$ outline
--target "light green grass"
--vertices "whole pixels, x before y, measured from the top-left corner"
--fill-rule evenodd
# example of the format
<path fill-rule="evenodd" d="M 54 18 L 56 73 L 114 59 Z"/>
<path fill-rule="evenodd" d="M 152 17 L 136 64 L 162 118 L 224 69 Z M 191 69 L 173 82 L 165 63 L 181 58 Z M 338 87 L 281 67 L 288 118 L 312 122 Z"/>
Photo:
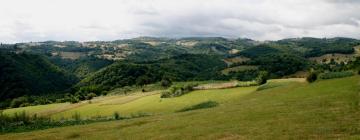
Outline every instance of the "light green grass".
<path fill-rule="evenodd" d="M 284 86 L 298 82 L 306 82 L 306 79 L 304 78 L 290 78 L 286 79 L 276 79 L 268 80 L 267 83 L 262 85 L 257 88 L 257 91 L 273 88 L 277 87 Z"/>
<path fill-rule="evenodd" d="M 131 102 L 115 104 L 117 103 L 115 102 L 112 104 L 108 104 L 109 101 L 107 100 L 101 102 L 84 105 L 70 110 L 55 114 L 53 118 L 57 119 L 62 118 L 69 118 L 76 113 L 80 113 L 82 117 L 110 116 L 115 112 L 118 112 L 123 115 L 130 115 L 133 113 L 137 113 L 141 112 L 144 113 L 157 114 L 172 113 L 187 106 L 210 100 L 215 101 L 220 103 L 225 102 L 234 98 L 238 98 L 245 95 L 250 93 L 256 90 L 256 87 L 248 87 L 246 88 L 239 88 L 219 90 L 203 90 L 195 91 L 189 94 L 174 98 L 160 98 L 160 94 L 150 95 L 145 97 L 139 98 Z M 127 100 L 130 96 L 124 96 L 122 100 Z"/>
<path fill-rule="evenodd" d="M 250 93 L 243 93 L 244 89 L 255 90 L 252 88 L 240 88 L 217 90 L 196 91 L 180 98 L 176 98 L 171 102 L 163 105 L 169 105 L 172 107 L 180 105 L 171 105 L 172 103 L 177 104 L 176 101 L 183 101 L 185 98 L 191 101 L 185 101 L 192 103 L 199 95 L 203 94 L 207 98 L 219 98 L 220 105 L 213 108 L 189 111 L 180 113 L 172 113 L 128 120 L 105 122 L 79 126 L 74 126 L 29 132 L 0 135 L 0 139 L 67 139 L 71 138 L 76 139 L 110 139 L 165 139 L 201 139 L 205 140 L 212 139 L 224 139 L 228 140 L 247 139 L 360 139 L 360 77 L 358 76 L 344 78 L 318 81 L 310 84 L 303 82 L 292 82 L 283 86 L 276 87 Z M 144 98 L 145 104 L 131 102 L 144 109 L 154 107 L 150 104 L 163 104 L 150 102 L 152 96 Z M 159 111 L 165 106 L 153 109 Z M 219 94 L 223 96 L 214 96 Z"/>
<path fill-rule="evenodd" d="M 42 105 L 32 106 L 17 108 L 10 109 L 4 110 L 3 114 L 12 115 L 15 113 L 19 113 L 24 111 L 31 114 L 45 115 L 48 112 L 52 110 L 58 110 L 58 109 L 66 107 L 70 105 L 70 103 L 56 103 L 58 104 L 54 104 Z"/>

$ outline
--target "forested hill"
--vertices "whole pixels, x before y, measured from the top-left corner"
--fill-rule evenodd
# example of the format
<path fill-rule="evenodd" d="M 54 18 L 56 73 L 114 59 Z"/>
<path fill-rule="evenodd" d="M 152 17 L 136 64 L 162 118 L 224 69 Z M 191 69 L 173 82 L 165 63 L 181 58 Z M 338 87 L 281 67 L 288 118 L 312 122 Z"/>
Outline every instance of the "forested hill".
<path fill-rule="evenodd" d="M 218 80 L 222 78 L 220 71 L 226 67 L 225 62 L 221 60 L 219 56 L 207 55 L 201 55 L 185 54 L 179 56 L 167 59 L 164 59 L 157 61 L 139 63 L 125 62 L 121 61 L 111 65 L 88 77 L 81 81 L 77 86 L 87 86 L 91 85 L 93 86 L 102 87 L 102 89 L 112 89 L 118 87 L 122 87 L 132 85 L 136 85 L 140 86 L 157 82 L 161 81 L 163 79 L 168 79 L 174 81 L 204 80 Z"/>
<path fill-rule="evenodd" d="M 57 66 L 49 62 L 45 57 L 37 55 L 22 53 L 17 54 L 10 52 L 0 51 L 0 101 L 3 101 L 17 97 L 27 95 L 39 95 L 59 92 L 69 88 L 78 81 L 75 77 L 61 69 Z"/>

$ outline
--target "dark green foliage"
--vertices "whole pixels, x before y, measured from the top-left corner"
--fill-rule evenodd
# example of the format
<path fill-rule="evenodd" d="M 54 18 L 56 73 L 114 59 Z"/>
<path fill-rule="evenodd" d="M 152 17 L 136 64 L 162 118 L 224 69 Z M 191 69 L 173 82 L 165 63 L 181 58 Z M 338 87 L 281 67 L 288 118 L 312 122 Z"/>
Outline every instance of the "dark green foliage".
<path fill-rule="evenodd" d="M 108 67 L 87 78 L 80 83 L 79 86 L 86 85 L 93 85 L 98 87 L 102 87 L 104 89 L 108 89 L 117 87 L 121 87 L 133 85 L 137 84 L 140 85 L 148 84 L 154 82 L 159 81 L 160 79 L 160 75 L 158 71 L 156 70 L 159 69 L 150 65 L 142 65 L 138 64 L 128 63 L 119 62 Z"/>
<path fill-rule="evenodd" d="M 261 57 L 262 56 L 272 54 L 276 54 L 280 52 L 279 50 L 274 48 L 267 45 L 260 45 L 258 46 L 249 48 L 244 50 L 240 52 L 241 55 L 251 58 Z"/>
<path fill-rule="evenodd" d="M 360 71 L 360 57 L 357 57 L 355 60 L 350 62 L 349 64 L 349 68 L 352 69 Z"/>
<path fill-rule="evenodd" d="M 99 70 L 100 69 L 105 67 L 113 63 L 113 61 L 102 59 L 101 59 L 94 57 L 82 57 L 78 59 L 73 60 L 71 59 L 63 59 L 60 57 L 49 57 L 49 60 L 53 63 L 61 68 L 65 69 L 67 72 L 75 74 L 78 78 L 84 78 L 89 75 Z"/>
<path fill-rule="evenodd" d="M 86 100 L 90 100 L 97 96 L 96 94 L 91 92 L 92 93 L 88 93 L 85 97 Z"/>
<path fill-rule="evenodd" d="M 176 81 L 197 80 L 205 80 L 216 79 L 222 77 L 219 71 L 225 67 L 225 63 L 218 57 L 214 56 L 200 55 L 182 55 L 177 57 L 152 62 L 134 63 L 124 61 L 115 63 L 87 78 L 82 81 L 77 85 L 80 87 L 90 85 L 95 85 L 101 87 L 105 90 L 112 89 L 117 87 L 121 87 L 134 85 L 143 86 L 143 85 L 157 82 L 161 81 L 165 77 L 170 77 L 167 79 L 171 79 Z"/>
<path fill-rule="evenodd" d="M 164 87 L 170 87 L 172 84 L 171 80 L 167 78 L 163 78 L 161 81 L 161 86 Z"/>
<path fill-rule="evenodd" d="M 10 104 L 10 107 L 13 108 L 19 107 L 28 106 L 29 102 L 29 101 L 28 97 L 24 96 L 23 97 L 19 97 L 12 100 Z"/>
<path fill-rule="evenodd" d="M 162 91 L 160 97 L 161 98 L 168 98 L 172 97 L 172 93 L 169 91 Z"/>
<path fill-rule="evenodd" d="M 60 92 L 71 87 L 77 80 L 75 77 L 67 73 L 51 63 L 46 59 L 38 55 L 34 55 L 22 53 L 18 54 L 13 53 L 9 52 L 0 52 L 0 102 L 5 100 L 27 95 L 40 95 L 52 93 Z"/>
<path fill-rule="evenodd" d="M 256 81 L 258 85 L 262 85 L 266 83 L 268 78 L 268 72 L 264 71 L 261 71 L 256 79 Z"/>
<path fill-rule="evenodd" d="M 203 109 L 215 107 L 219 105 L 220 104 L 214 101 L 207 101 L 205 102 L 204 102 L 188 107 L 182 109 L 176 112 L 182 112 L 194 110 L 201 109 Z"/>
<path fill-rule="evenodd" d="M 306 78 L 306 80 L 310 83 L 311 83 L 317 80 L 318 76 L 319 75 L 315 72 L 310 72 L 310 73 Z"/>
<path fill-rule="evenodd" d="M 319 76 L 320 79 L 328 79 L 339 78 L 352 76 L 355 74 L 351 71 L 345 71 L 341 72 L 331 72 L 321 73 Z"/>
<path fill-rule="evenodd" d="M 328 39 L 324 38 L 325 39 L 311 38 L 302 38 L 298 39 L 286 39 L 275 42 L 282 45 L 287 45 L 291 47 L 295 48 L 299 50 L 307 50 L 299 53 L 301 53 L 306 57 L 314 57 L 324 55 L 324 54 L 335 53 L 349 54 L 354 52 L 354 51 L 353 47 L 359 44 L 359 41 L 354 39 L 346 38 L 332 38 Z"/>
<path fill-rule="evenodd" d="M 256 78 L 259 74 L 259 71 L 257 70 L 243 70 L 245 71 L 233 72 L 228 73 L 228 75 L 224 75 L 224 77 L 226 77 L 230 79 L 235 79 L 241 81 L 250 81 L 256 79 Z"/>
<path fill-rule="evenodd" d="M 121 119 L 121 117 L 119 113 L 118 112 L 114 112 L 113 116 L 114 114 L 114 119 L 117 120 Z"/>
<path fill-rule="evenodd" d="M 283 54 L 279 53 L 281 54 L 270 54 L 255 58 L 255 59 L 250 62 L 249 63 L 260 66 L 260 70 L 263 70 L 269 72 L 270 76 L 274 78 L 279 77 L 281 77 L 287 75 L 292 74 L 298 71 L 303 70 L 307 67 L 307 60 L 298 56 L 289 54 Z"/>
<path fill-rule="evenodd" d="M 202 42 L 204 43 L 199 43 L 194 46 L 192 51 L 197 53 L 204 54 L 221 54 L 223 55 L 227 53 L 230 49 L 229 47 L 228 49 L 228 47 L 218 43 L 208 42 Z"/>

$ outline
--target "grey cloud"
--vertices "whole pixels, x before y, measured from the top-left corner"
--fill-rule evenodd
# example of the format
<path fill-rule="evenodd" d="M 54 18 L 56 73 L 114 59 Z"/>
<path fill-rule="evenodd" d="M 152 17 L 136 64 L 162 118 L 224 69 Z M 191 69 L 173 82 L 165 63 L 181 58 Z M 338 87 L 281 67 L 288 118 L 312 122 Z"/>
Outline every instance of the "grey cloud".
<path fill-rule="evenodd" d="M 114 0 L 111 9 L 98 9 L 94 12 L 94 8 L 88 8 L 91 10 L 82 12 L 87 14 L 84 21 L 75 16 L 71 18 L 65 18 L 73 13 L 64 14 L 60 21 L 69 25 L 69 27 L 56 25 L 52 26 L 54 21 L 45 20 L 38 23 L 50 26 L 46 28 L 35 23 L 31 24 L 24 22 L 12 25 L 14 40 L 18 41 L 29 40 L 33 41 L 50 39 L 55 40 L 108 40 L 141 36 L 181 37 L 194 36 L 212 36 L 235 37 L 245 37 L 254 39 L 267 40 L 306 36 L 317 37 L 327 37 L 340 36 L 356 38 L 360 38 L 360 16 L 359 12 L 360 6 L 360 0 L 250 0 L 227 0 L 226 2 L 221 0 L 184 0 L 180 1 L 156 0 L 126 0 L 118 1 Z M 2 34 L 0 32 L 0 40 L 10 40 L 6 38 L 1 38 Z M 0 23 L 0 28 L 8 28 Z M 100 17 L 104 15 L 104 18 L 97 18 L 94 14 Z M 117 4 L 124 6 L 117 8 Z M 57 13 L 57 15 L 62 15 L 62 13 Z"/>

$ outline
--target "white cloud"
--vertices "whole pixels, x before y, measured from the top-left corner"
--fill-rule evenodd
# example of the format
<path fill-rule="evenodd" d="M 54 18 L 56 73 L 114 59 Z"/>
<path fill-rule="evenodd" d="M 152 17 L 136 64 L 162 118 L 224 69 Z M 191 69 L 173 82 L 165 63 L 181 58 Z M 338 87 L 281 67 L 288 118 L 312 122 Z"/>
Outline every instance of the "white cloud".
<path fill-rule="evenodd" d="M 19 42 L 53 40 L 77 40 L 81 41 L 92 40 L 111 40 L 141 36 L 181 37 L 190 36 L 213 36 L 236 37 L 245 37 L 262 40 L 280 39 L 290 37 L 300 37 L 304 36 L 321 37 L 331 37 L 338 36 L 360 38 L 360 15 L 358 11 L 360 8 L 360 2 L 355 0 L 242 0 L 150 0 L 0 0 L 0 42 Z"/>

